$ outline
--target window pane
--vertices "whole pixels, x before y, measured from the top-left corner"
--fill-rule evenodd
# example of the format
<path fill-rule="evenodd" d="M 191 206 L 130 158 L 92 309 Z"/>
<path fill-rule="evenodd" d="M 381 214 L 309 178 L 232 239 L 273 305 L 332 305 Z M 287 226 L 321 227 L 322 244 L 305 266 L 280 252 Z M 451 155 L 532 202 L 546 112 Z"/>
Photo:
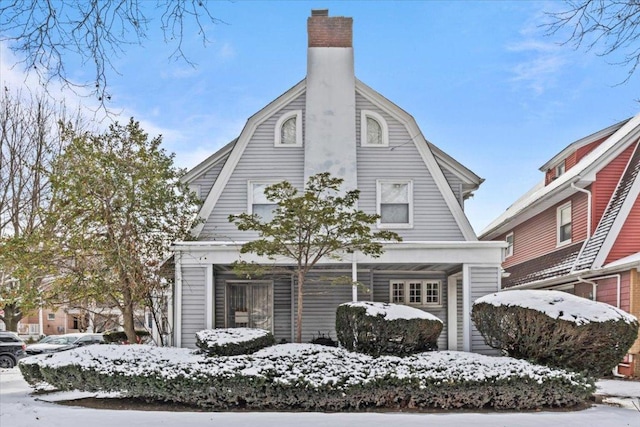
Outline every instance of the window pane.
<path fill-rule="evenodd" d="M 392 303 L 397 303 L 402 304 L 405 302 L 404 299 L 404 283 L 402 282 L 400 283 L 392 283 Z"/>
<path fill-rule="evenodd" d="M 571 225 L 570 223 L 560 227 L 560 241 L 563 242 L 571 239 Z"/>
<path fill-rule="evenodd" d="M 382 223 L 395 224 L 409 224 L 409 208 L 408 204 L 381 204 L 380 209 L 380 213 L 381 217 L 380 222 Z"/>
<path fill-rule="evenodd" d="M 419 304 L 422 303 L 422 284 L 419 282 L 415 283 L 409 283 L 409 303 L 415 304 Z"/>
<path fill-rule="evenodd" d="M 437 304 L 440 302 L 439 299 L 439 283 L 426 283 L 426 303 L 433 304 Z"/>
<path fill-rule="evenodd" d="M 252 200 L 254 204 L 270 204 L 266 197 L 264 192 L 267 186 L 271 185 L 269 184 L 253 183 L 252 185 L 253 189 Z"/>
<path fill-rule="evenodd" d="M 381 203 L 409 203 L 408 190 L 408 183 L 381 183 Z"/>
<path fill-rule="evenodd" d="M 255 204 L 255 202 L 252 206 L 252 213 L 257 215 L 261 218 L 263 222 L 269 222 L 273 219 L 274 215 L 277 205 L 275 204 Z"/>
<path fill-rule="evenodd" d="M 571 222 L 571 209 L 572 208 L 569 207 L 562 209 L 560 214 L 561 220 L 561 225 L 563 225 L 567 224 Z"/>
<path fill-rule="evenodd" d="M 382 145 L 383 142 L 382 137 L 382 132 L 380 124 L 374 119 L 370 117 L 366 117 L 367 123 L 366 122 L 367 133 L 367 144 L 378 145 Z"/>
<path fill-rule="evenodd" d="M 296 117 L 292 117 L 286 120 L 282 125 L 281 130 L 281 141 L 280 139 L 281 144 L 296 144 Z"/>

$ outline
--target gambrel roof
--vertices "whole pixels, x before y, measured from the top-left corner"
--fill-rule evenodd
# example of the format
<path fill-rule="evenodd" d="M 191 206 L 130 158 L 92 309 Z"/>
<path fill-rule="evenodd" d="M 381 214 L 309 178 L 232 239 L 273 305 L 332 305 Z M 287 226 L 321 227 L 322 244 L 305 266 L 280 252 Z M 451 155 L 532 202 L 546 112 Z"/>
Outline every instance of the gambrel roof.
<path fill-rule="evenodd" d="M 405 126 L 413 137 L 411 141 L 416 147 L 427 167 L 464 237 L 468 241 L 476 241 L 477 237 L 464 213 L 460 202 L 455 196 L 444 175 L 445 170 L 457 177 L 462 183 L 462 193 L 464 198 L 468 197 L 484 180 L 431 143 L 425 139 L 413 117 L 395 104 L 357 79 L 355 85 L 356 92 L 378 106 Z M 204 227 L 204 223 L 210 215 L 252 136 L 257 126 L 281 109 L 306 90 L 306 79 L 301 81 L 254 115 L 249 118 L 239 137 L 234 140 L 195 167 L 183 177 L 183 182 L 189 183 L 206 173 L 215 163 L 224 162 L 222 169 L 205 199 L 198 216 L 201 219 L 192 230 L 193 237 L 198 237 Z"/>

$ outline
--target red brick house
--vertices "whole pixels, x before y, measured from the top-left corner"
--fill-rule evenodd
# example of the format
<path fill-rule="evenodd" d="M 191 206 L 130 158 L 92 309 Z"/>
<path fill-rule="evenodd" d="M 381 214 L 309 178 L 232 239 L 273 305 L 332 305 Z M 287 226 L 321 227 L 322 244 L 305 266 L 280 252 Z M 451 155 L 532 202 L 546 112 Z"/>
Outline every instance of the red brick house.
<path fill-rule="evenodd" d="M 544 176 L 540 183 L 526 193 L 480 233 L 481 240 L 501 240 L 509 243 L 504 255 L 502 289 L 559 289 L 616 306 L 640 318 L 640 200 L 638 196 L 640 192 L 640 115 L 618 123 L 571 143 L 540 168 Z M 640 375 L 640 340 L 637 340 L 619 369 L 619 373 Z"/>

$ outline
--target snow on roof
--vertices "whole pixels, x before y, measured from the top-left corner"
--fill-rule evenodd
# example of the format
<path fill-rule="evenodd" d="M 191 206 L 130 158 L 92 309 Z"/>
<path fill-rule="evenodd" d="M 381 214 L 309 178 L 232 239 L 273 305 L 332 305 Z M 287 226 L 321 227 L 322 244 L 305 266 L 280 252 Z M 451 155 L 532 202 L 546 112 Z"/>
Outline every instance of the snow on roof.
<path fill-rule="evenodd" d="M 229 344 L 236 344 L 250 341 L 267 335 L 271 332 L 262 329 L 246 328 L 229 328 L 225 329 L 209 329 L 200 331 L 195 334 L 198 340 L 208 343 L 209 346 L 214 345 L 223 346 Z"/>
<path fill-rule="evenodd" d="M 353 302 L 342 304 L 354 307 L 364 307 L 367 315 L 372 317 L 381 316 L 387 320 L 406 319 L 424 319 L 442 321 L 437 317 L 420 309 L 404 305 L 375 302 L 362 301 L 360 302 Z"/>
<path fill-rule="evenodd" d="M 605 322 L 611 320 L 623 320 L 628 323 L 638 321 L 635 317 L 611 305 L 586 299 L 565 292 L 552 290 L 511 290 L 487 295 L 476 300 L 473 304 L 486 303 L 496 306 L 517 306 L 539 311 L 552 318 L 573 322 L 579 325 L 595 322 Z"/>

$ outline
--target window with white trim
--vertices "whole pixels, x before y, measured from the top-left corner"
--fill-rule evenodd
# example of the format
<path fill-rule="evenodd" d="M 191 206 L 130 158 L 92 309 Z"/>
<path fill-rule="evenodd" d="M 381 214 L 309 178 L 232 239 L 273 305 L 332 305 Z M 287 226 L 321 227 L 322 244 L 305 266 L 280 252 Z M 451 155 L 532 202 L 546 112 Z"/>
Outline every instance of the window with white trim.
<path fill-rule="evenodd" d="M 47 315 L 47 319 L 50 320 L 55 320 L 55 313 L 48 313 Z"/>
<path fill-rule="evenodd" d="M 512 256 L 514 252 L 514 233 L 512 232 L 508 234 L 507 233 L 505 240 L 507 242 L 507 246 L 505 249 L 505 258 Z"/>
<path fill-rule="evenodd" d="M 564 161 L 562 163 L 556 166 L 555 170 L 555 174 L 556 178 L 560 176 L 565 173 L 566 169 Z"/>
<path fill-rule="evenodd" d="M 376 147 L 388 147 L 389 143 L 388 136 L 388 130 L 387 123 L 381 115 L 375 112 L 367 110 L 361 110 L 361 127 L 360 132 L 361 146 Z"/>
<path fill-rule="evenodd" d="M 274 136 L 275 146 L 283 147 L 302 146 L 302 110 L 296 110 L 283 114 L 276 123 Z"/>
<path fill-rule="evenodd" d="M 265 222 L 270 222 L 273 218 L 275 209 L 277 208 L 277 204 L 268 200 L 265 194 L 266 187 L 272 185 L 273 183 L 250 181 L 248 183 L 248 213 L 257 215 Z"/>
<path fill-rule="evenodd" d="M 441 291 L 442 289 L 440 281 L 430 280 L 392 280 L 390 283 L 390 302 L 397 304 L 401 304 L 421 306 L 441 306 Z"/>
<path fill-rule="evenodd" d="M 412 181 L 408 180 L 377 180 L 377 214 L 381 216 L 378 221 L 378 227 L 383 228 L 411 228 L 413 225 L 413 206 Z"/>
<path fill-rule="evenodd" d="M 566 244 L 571 242 L 572 238 L 572 216 L 571 203 L 568 203 L 557 208 L 557 239 L 558 245 Z"/>

